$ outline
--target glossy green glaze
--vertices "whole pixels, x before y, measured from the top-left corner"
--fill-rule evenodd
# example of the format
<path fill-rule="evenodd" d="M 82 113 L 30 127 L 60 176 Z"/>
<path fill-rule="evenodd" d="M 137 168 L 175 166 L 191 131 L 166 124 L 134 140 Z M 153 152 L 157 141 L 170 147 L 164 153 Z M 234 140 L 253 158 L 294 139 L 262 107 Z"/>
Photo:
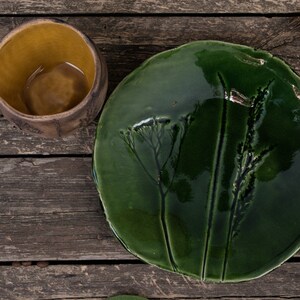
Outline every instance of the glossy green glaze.
<path fill-rule="evenodd" d="M 285 63 L 266 52 L 242 46 L 212 41 L 199 41 L 154 56 L 125 78 L 108 100 L 99 122 L 94 153 L 94 173 L 106 216 L 113 231 L 128 250 L 143 260 L 168 270 L 193 276 L 208 281 L 222 282 L 247 280 L 260 276 L 278 266 L 297 251 L 300 245 L 300 187 L 300 79 Z"/>

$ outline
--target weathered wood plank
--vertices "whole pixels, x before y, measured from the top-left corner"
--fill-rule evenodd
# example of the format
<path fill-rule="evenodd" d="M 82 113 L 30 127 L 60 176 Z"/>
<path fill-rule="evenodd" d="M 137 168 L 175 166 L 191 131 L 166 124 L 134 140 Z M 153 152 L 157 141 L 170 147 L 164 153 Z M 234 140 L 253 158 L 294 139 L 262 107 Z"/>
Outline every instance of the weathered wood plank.
<path fill-rule="evenodd" d="M 135 258 L 123 248 L 110 231 L 103 216 L 96 212 L 89 212 L 81 213 L 78 212 L 74 213 L 55 213 L 50 216 L 42 213 L 38 216 L 30 216 L 26 217 L 22 216 L 1 217 L 1 228 L 0 261 L 6 262 L 9 261 L 27 261 L 76 260 L 134 260 Z"/>
<path fill-rule="evenodd" d="M 276 296 L 274 297 L 262 297 L 264 298 L 258 297 L 244 297 L 240 298 L 234 297 L 225 297 L 219 296 L 221 297 L 213 297 L 205 298 L 203 299 L 210 300 L 235 300 L 239 299 L 244 300 L 277 300 L 287 299 L 292 300 L 300 300 L 296 297 L 291 297 L 285 298 Z M 91 298 L 90 297 L 88 298 L 66 298 L 69 300 L 102 300 L 106 299 L 107 300 L 107 297 L 103 297 L 99 298 L 100 297 L 94 298 L 95 297 Z M 186 300 L 188 299 L 199 300 L 204 298 L 194 297 L 188 297 L 188 296 L 184 298 L 181 297 L 177 298 L 177 297 L 172 299 L 181 300 Z M 167 297 L 162 297 L 158 299 L 162 300 L 171 299 L 170 297 L 166 298 Z"/>
<path fill-rule="evenodd" d="M 237 17 L 224 17 L 220 18 L 210 17 L 146 17 L 79 17 L 62 18 L 89 35 L 107 58 L 111 88 L 144 60 L 155 53 L 185 43 L 195 40 L 207 40 L 211 39 L 243 44 L 262 49 L 269 50 L 274 54 L 286 59 L 296 70 L 300 70 L 299 62 L 300 32 L 300 17 L 277 17 L 273 18 Z M 0 39 L 10 30 L 31 18 L 1 17 L 0 22 Z"/>
<path fill-rule="evenodd" d="M 0 267 L 0 293 L 2 298 L 7 300 L 40 299 L 97 299 L 120 294 L 131 294 L 140 295 L 152 299 L 212 299 L 216 298 L 220 299 L 237 298 L 250 299 L 257 298 L 262 299 L 269 298 L 273 299 L 300 298 L 299 271 L 300 263 L 287 263 L 269 274 L 257 280 L 236 284 L 207 284 L 193 279 L 170 273 L 148 265 L 71 265 L 56 265 L 41 269 L 35 266 L 24 268 L 13 268 L 5 266 Z"/>
<path fill-rule="evenodd" d="M 170 0 L 150 0 L 146 1 L 140 0 L 131 1 L 119 0 L 88 0 L 80 1 L 62 0 L 54 1 L 14 0 L 8 1 L 4 0 L 0 0 L 1 14 L 71 14 L 78 13 L 82 14 L 93 13 L 109 14 L 114 13 L 135 13 L 139 14 L 148 13 L 234 13 L 287 13 L 300 11 L 300 3 L 296 0 L 250 0 L 246 1 L 230 0 L 220 0 L 216 1 L 202 0 L 199 1 L 195 0 L 174 1 Z"/>
<path fill-rule="evenodd" d="M 25 133 L 20 130 L 15 126 L 2 117 L 0 116 L 0 156 L 11 155 L 30 155 L 34 154 L 43 155 L 53 154 L 57 155 L 74 154 L 78 155 L 83 154 L 91 154 L 93 150 L 93 146 L 96 126 L 95 122 L 84 128 L 80 128 L 67 137 L 52 139 L 43 138 Z"/>
<path fill-rule="evenodd" d="M 148 57 L 157 52 L 195 40 L 217 40 L 248 45 L 253 47 L 270 51 L 274 54 L 289 59 L 294 59 L 293 67 L 299 70 L 300 24 L 300 16 L 298 17 L 275 17 L 271 18 L 259 17 L 204 17 L 109 17 L 70 17 L 61 19 L 75 26 L 90 36 L 107 58 L 110 73 L 109 79 L 113 82 L 118 81 L 127 73 Z M 0 39 L 15 26 L 32 19 L 21 17 L 1 17 L 0 22 Z"/>
<path fill-rule="evenodd" d="M 276 296 L 274 297 L 262 297 L 264 298 L 258 297 L 244 297 L 240 299 L 244 300 L 277 300 L 287 299 L 292 300 L 300 300 L 296 297 L 291 297 L 285 298 Z M 212 297 L 206 298 L 204 299 L 211 300 L 236 300 L 240 298 L 235 297 L 224 297 L 220 296 L 222 297 Z M 100 297 L 94 298 L 83 298 L 79 297 L 81 298 L 66 298 L 69 300 L 102 300 L 106 299 L 107 300 L 107 297 L 102 298 L 104 297 L 98 298 Z M 181 298 L 183 297 L 177 298 L 177 297 L 173 299 L 180 300 L 185 300 L 189 299 L 198 300 L 202 298 L 196 297 L 192 297 Z M 164 298 L 160 298 L 158 299 L 162 300 L 171 299 L 164 297 Z"/>
<path fill-rule="evenodd" d="M 135 259 L 120 244 L 113 235 L 106 221 L 99 203 L 99 197 L 91 177 L 91 158 L 59 158 L 27 159 L 0 159 L 0 166 L 0 261 L 15 261 L 30 260 L 34 261 L 45 260 L 71 260 L 78 259 L 82 260 L 99 259 Z"/>
<path fill-rule="evenodd" d="M 89 35 L 96 43 L 98 47 L 106 57 L 109 70 L 109 94 L 124 77 L 146 59 L 156 53 L 193 40 L 199 40 L 212 39 L 244 44 L 258 48 L 269 50 L 274 54 L 282 58 L 292 66 L 294 70 L 300 74 L 300 17 L 277 17 L 273 18 L 235 17 L 224 17 L 220 18 L 210 17 L 172 17 L 168 18 L 159 17 L 70 17 L 63 19 Z M 81 129 L 67 138 L 54 140 L 44 139 L 21 133 L 6 121 L 0 117 L 0 155 L 35 154 L 91 154 L 93 146 L 95 127 L 94 123 L 87 128 Z M 29 20 L 31 18 L 17 17 L 1 17 L 0 22 L 0 38 L 17 25 Z"/>
<path fill-rule="evenodd" d="M 262 297 L 264 298 L 258 297 L 244 297 L 240 298 L 234 297 L 224 297 L 220 296 L 222 297 L 213 297 L 205 298 L 203 299 L 210 300 L 235 300 L 239 299 L 246 300 L 277 300 L 287 299 L 292 300 L 300 300 L 296 297 L 292 297 L 284 298 L 279 296 L 271 297 Z M 69 300 L 102 300 L 106 299 L 107 300 L 107 297 L 102 298 L 104 297 L 98 298 L 100 297 L 94 298 L 66 298 Z M 181 298 L 183 297 L 177 298 L 178 297 L 172 299 L 181 300 L 186 300 L 188 299 L 199 300 L 204 298 L 194 297 L 189 297 Z M 170 297 L 166 298 L 167 297 L 161 297 L 160 300 L 163 300 L 170 299 Z"/>
<path fill-rule="evenodd" d="M 227 16 L 217 17 L 181 16 L 165 17 L 161 16 L 137 17 L 104 16 L 98 17 L 74 17 L 73 16 L 60 18 L 81 30 L 90 36 L 99 46 L 113 45 L 117 51 L 124 51 L 123 46 L 156 46 L 171 47 L 195 40 L 201 40 L 212 39 L 244 44 L 257 48 L 268 50 L 276 49 L 278 54 L 283 52 L 278 50 L 283 49 L 289 54 L 293 56 L 298 54 L 295 48 L 299 47 L 299 36 L 300 16 L 280 17 L 233 17 Z M 34 19 L 31 17 L 0 17 L 0 39 L 13 28 L 25 22 Z"/>
<path fill-rule="evenodd" d="M 104 213 L 100 207 L 98 194 L 91 176 L 91 158 L 43 158 L 39 159 L 33 158 L 0 159 L 0 261 L 25 261 L 58 260 L 98 260 L 107 259 L 111 260 L 122 259 L 136 259 L 125 250 L 113 235 L 105 219 Z"/>

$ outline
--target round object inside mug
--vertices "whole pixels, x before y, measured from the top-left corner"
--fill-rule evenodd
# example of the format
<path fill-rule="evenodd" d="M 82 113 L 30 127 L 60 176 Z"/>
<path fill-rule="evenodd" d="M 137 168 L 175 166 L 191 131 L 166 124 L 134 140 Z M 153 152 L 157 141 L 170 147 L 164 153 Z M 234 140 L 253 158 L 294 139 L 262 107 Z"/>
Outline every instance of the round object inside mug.
<path fill-rule="evenodd" d="M 40 19 L 22 25 L 11 32 L 5 37 L 0 45 L 0 62 L 1 66 L 0 75 L 0 107 L 4 115 L 22 129 L 47 136 L 57 136 L 66 134 L 79 126 L 88 124 L 99 112 L 103 104 L 107 88 L 107 70 L 105 62 L 91 41 L 83 34 L 73 27 L 60 21 Z M 51 121 L 55 118 L 55 122 L 51 126 Z M 57 131 L 57 124 L 61 127 Z"/>

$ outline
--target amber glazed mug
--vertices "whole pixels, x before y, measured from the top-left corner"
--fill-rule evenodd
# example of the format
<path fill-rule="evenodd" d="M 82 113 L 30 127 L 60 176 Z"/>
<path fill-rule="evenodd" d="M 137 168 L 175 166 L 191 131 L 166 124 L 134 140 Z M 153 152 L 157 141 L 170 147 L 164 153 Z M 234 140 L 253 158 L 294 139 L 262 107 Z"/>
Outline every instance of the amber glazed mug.
<path fill-rule="evenodd" d="M 18 27 L 5 36 L 0 45 L 0 109 L 3 115 L 21 129 L 25 131 L 47 137 L 58 137 L 66 135 L 78 127 L 85 126 L 96 117 L 104 103 L 108 84 L 107 67 L 104 59 L 98 52 L 92 41 L 86 36 L 72 26 L 57 20 L 39 19 L 24 24 Z"/>

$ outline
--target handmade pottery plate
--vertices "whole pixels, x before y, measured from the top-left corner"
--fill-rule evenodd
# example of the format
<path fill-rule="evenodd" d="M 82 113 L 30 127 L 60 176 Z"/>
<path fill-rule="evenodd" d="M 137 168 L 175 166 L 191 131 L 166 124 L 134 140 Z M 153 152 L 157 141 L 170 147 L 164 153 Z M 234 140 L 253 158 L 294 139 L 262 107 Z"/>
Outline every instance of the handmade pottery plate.
<path fill-rule="evenodd" d="M 95 178 L 107 219 L 116 236 L 130 252 L 147 262 L 168 270 L 196 277 L 206 281 L 224 282 L 249 280 L 261 276 L 278 266 L 300 249 L 300 188 L 300 79 L 284 62 L 268 53 L 243 46 L 213 41 L 198 41 L 156 55 L 148 60 L 123 80 L 108 100 L 99 121 L 94 152 L 94 168 Z"/>

